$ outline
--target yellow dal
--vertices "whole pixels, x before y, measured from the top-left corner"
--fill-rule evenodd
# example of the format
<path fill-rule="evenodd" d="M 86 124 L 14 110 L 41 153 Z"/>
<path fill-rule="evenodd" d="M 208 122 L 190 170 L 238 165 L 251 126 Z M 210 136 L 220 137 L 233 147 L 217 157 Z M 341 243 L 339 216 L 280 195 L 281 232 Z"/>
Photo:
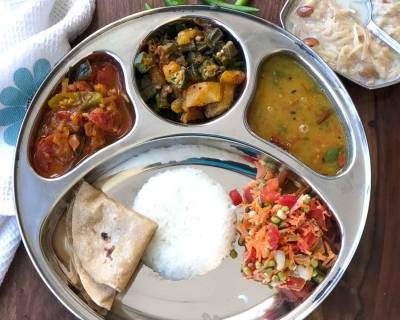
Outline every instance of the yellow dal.
<path fill-rule="evenodd" d="M 318 84 L 310 75 L 304 67 L 292 57 L 288 55 L 276 55 L 264 61 L 259 74 L 259 80 L 255 96 L 248 113 L 248 122 L 252 130 L 263 139 L 270 141 L 285 149 L 314 170 L 325 175 L 334 175 L 346 164 L 346 138 L 343 127 L 327 96 L 320 88 Z"/>

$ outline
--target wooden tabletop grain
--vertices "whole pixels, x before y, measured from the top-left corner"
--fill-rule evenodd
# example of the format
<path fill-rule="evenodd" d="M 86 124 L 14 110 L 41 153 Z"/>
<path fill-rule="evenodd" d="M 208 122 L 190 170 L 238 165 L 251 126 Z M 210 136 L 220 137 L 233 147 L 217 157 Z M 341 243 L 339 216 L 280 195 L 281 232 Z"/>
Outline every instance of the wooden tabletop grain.
<path fill-rule="evenodd" d="M 338 285 L 320 307 L 310 315 L 309 319 L 349 320 L 354 319 L 381 319 L 389 320 L 400 319 L 400 244 L 400 211 L 400 192 L 398 174 L 400 177 L 400 161 L 398 156 L 400 152 L 400 85 L 374 91 L 369 91 L 347 81 L 343 80 L 358 110 L 367 135 L 371 155 L 373 183 L 371 202 L 367 224 L 360 244 L 350 266 Z M 76 319 L 49 291 L 36 272 L 23 246 L 21 245 L 0 290 L 0 319 L 11 320 L 59 320 Z M 145 1 L 133 0 L 98 0 L 95 15 L 91 25 L 77 42 L 101 27 L 125 16 L 142 10 Z M 279 13 L 285 0 L 253 0 L 252 3 L 261 9 L 260 16 L 278 24 Z M 160 5 L 162 1 L 154 1 L 155 6 Z"/>

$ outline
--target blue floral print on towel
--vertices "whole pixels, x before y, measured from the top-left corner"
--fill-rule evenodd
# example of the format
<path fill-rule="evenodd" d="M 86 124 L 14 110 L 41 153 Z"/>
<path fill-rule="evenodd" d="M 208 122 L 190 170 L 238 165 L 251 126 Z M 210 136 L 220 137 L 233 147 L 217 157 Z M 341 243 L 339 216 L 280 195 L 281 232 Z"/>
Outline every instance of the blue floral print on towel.
<path fill-rule="evenodd" d="M 9 145 L 15 145 L 25 112 L 29 104 L 35 93 L 51 69 L 49 61 L 45 59 L 39 59 L 34 63 L 32 73 L 26 68 L 20 68 L 15 71 L 13 79 L 16 87 L 7 87 L 0 91 L 0 103 L 7 107 L 4 108 L 0 108 L 0 126 L 6 126 L 3 137 L 4 141 Z"/>

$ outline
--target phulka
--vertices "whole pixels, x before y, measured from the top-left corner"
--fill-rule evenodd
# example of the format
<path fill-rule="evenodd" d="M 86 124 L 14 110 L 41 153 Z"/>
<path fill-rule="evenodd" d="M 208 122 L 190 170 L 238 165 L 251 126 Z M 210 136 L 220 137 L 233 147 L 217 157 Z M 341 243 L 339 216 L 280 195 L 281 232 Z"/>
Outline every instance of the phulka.
<path fill-rule="evenodd" d="M 96 189 L 87 183 L 83 181 L 76 195 L 72 211 L 72 236 L 73 250 L 83 270 L 98 284 L 107 286 L 121 292 L 126 286 L 141 258 L 157 227 L 156 223 L 107 197 L 104 193 Z"/>

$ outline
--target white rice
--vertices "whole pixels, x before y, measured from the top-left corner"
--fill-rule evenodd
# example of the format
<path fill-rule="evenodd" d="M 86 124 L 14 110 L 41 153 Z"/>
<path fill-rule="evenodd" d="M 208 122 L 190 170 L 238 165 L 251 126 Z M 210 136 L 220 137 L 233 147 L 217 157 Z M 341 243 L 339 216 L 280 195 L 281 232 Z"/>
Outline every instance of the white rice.
<path fill-rule="evenodd" d="M 200 170 L 187 167 L 183 167 L 165 171 L 152 177 L 143 186 L 137 195 L 133 206 L 134 210 L 156 221 L 159 225 L 155 235 L 145 253 L 143 259 L 144 263 L 165 278 L 173 280 L 189 279 L 197 275 L 202 275 L 218 267 L 221 262 L 230 252 L 235 235 L 235 219 L 234 208 L 223 187 Z"/>

